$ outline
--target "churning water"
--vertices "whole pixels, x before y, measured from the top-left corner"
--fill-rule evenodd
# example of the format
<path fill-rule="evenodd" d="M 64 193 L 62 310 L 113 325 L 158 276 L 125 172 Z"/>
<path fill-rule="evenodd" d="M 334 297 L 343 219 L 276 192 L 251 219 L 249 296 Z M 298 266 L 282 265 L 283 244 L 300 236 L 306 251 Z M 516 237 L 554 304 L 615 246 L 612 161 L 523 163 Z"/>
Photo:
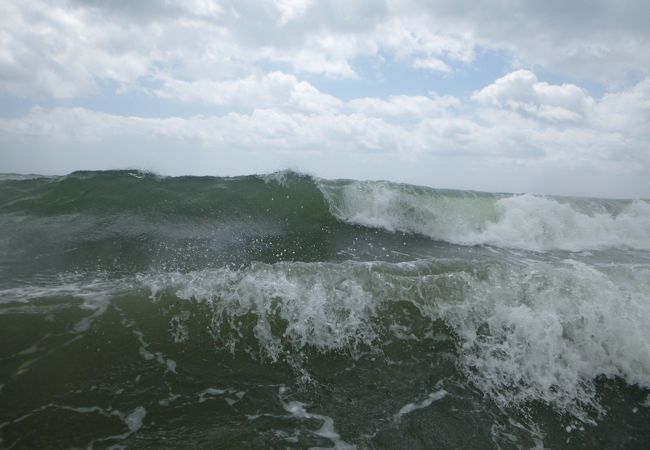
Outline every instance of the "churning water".
<path fill-rule="evenodd" d="M 441 190 L 383 182 L 320 179 L 292 172 L 230 178 L 200 177 L 164 177 L 135 171 L 79 172 L 63 177 L 2 176 L 0 189 L 0 448 L 479 448 L 640 448 L 650 440 L 650 202 L 563 198 Z"/>

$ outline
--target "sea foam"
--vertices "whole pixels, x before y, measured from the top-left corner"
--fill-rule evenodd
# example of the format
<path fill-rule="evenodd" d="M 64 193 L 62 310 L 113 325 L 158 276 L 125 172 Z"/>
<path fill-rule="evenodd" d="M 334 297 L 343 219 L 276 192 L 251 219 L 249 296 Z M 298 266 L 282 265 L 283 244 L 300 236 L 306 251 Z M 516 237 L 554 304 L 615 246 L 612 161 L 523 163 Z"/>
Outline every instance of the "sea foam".
<path fill-rule="evenodd" d="M 380 349 L 385 338 L 393 335 L 395 316 L 387 313 L 390 305 L 399 302 L 411 302 L 420 312 L 422 320 L 445 320 L 458 338 L 458 365 L 475 385 L 502 407 L 522 407 L 533 401 L 540 401 L 587 421 L 586 410 L 599 410 L 595 381 L 598 377 L 617 378 L 650 389 L 650 301 L 650 267 L 646 265 L 598 267 L 574 260 L 554 262 L 536 261 L 514 264 L 494 263 L 479 271 L 458 266 L 457 262 L 429 260 L 406 263 L 307 263 L 257 264 L 239 271 L 216 270 L 185 274 L 176 273 L 141 276 L 143 285 L 154 286 L 158 295 L 170 289 L 179 298 L 207 301 L 213 311 L 217 326 L 241 327 L 243 317 L 254 317 L 253 332 L 261 347 L 272 360 L 291 358 L 308 348 L 324 351 L 354 351 L 360 345 Z M 233 346 L 240 345 L 241 331 L 234 334 Z M 421 335 L 414 339 L 427 339 Z"/>
<path fill-rule="evenodd" d="M 88 277 L 88 283 L 34 288 L 34 292 L 56 292 L 86 300 L 92 291 L 92 297 L 102 298 L 100 314 L 110 308 L 109 296 L 118 297 L 145 290 L 154 302 L 164 296 L 205 304 L 212 317 L 213 337 L 228 350 L 250 349 L 251 342 L 256 342 L 256 350 L 272 361 L 287 361 L 301 371 L 300 355 L 307 351 L 343 351 L 352 355 L 381 354 L 384 343 L 407 336 L 409 340 L 424 341 L 430 338 L 411 327 L 406 335 L 392 305 L 405 302 L 414 306 L 420 316 L 407 319 L 432 323 L 442 319 L 453 331 L 458 366 L 473 384 L 503 408 L 525 406 L 537 400 L 587 421 L 587 412 L 601 409 L 595 384 L 598 377 L 623 379 L 629 384 L 650 388 L 650 264 L 600 264 L 570 259 L 521 259 L 507 262 L 496 255 L 479 263 L 434 258 L 400 263 L 347 261 L 338 263 L 311 262 L 256 263 L 238 270 L 224 268 L 185 272 L 154 272 L 97 283 L 97 277 Z M 28 288 L 19 292 L 4 290 L 1 295 L 30 304 Z M 154 356 L 141 338 L 142 355 L 151 360 Z M 97 317 L 91 313 L 86 328 L 70 332 L 86 331 Z M 174 361 L 159 357 L 173 373 Z M 173 317 L 185 327 L 190 316 Z"/>
<path fill-rule="evenodd" d="M 386 182 L 328 182 L 323 180 L 318 184 L 333 213 L 340 221 L 394 231 L 422 234 L 433 239 L 463 245 L 484 245 L 537 251 L 558 250 L 576 251 L 615 248 L 650 250 L 650 203 L 642 200 L 626 201 L 551 198 L 527 194 L 522 195 L 490 194 L 461 191 L 443 191 Z"/>

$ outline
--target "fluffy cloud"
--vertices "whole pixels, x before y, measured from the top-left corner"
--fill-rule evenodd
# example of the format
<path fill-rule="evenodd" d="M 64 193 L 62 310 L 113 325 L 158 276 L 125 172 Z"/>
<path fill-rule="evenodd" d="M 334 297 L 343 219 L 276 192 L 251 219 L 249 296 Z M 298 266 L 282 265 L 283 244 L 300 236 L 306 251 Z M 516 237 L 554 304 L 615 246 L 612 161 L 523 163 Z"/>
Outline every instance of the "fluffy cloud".
<path fill-rule="evenodd" d="M 543 161 L 553 166 L 588 166 L 601 171 L 627 172 L 632 171 L 646 171 L 650 169 L 650 131 L 647 125 L 650 121 L 650 77 L 626 90 L 607 93 L 599 100 L 592 98 L 583 89 L 571 84 L 555 85 L 539 81 L 531 71 L 519 70 L 508 74 L 473 94 L 472 98 L 481 106 L 474 111 L 481 121 L 503 131 L 502 136 L 517 133 L 522 134 L 523 140 L 511 141 L 507 146 L 512 147 L 537 149 L 544 154 Z"/>
<path fill-rule="evenodd" d="M 344 101 L 320 91 L 311 84 L 290 74 L 276 71 L 261 75 L 255 75 L 237 79 L 220 81 L 200 80 L 191 82 L 169 79 L 162 80 L 162 86 L 151 91 L 155 95 L 187 102 L 198 102 L 240 109 L 248 109 L 252 110 L 273 108 L 286 111 L 296 111 L 314 113 L 360 113 L 370 116 L 388 117 L 393 116 L 406 116 L 421 117 L 445 114 L 449 109 L 460 105 L 459 99 L 451 96 L 443 96 L 433 93 L 428 96 L 415 96 L 401 95 L 391 96 L 385 99 L 374 97 L 367 97 Z"/>
<path fill-rule="evenodd" d="M 422 153 L 449 157 L 470 156 L 476 161 L 499 161 L 520 166 L 555 168 L 580 167 L 615 173 L 646 171 L 650 168 L 650 148 L 647 125 L 650 114 L 650 80 L 646 80 L 625 91 L 605 95 L 602 100 L 596 101 L 570 85 L 554 85 L 538 81 L 533 73 L 516 71 L 483 88 L 469 102 L 447 96 L 396 96 L 386 99 L 360 98 L 344 102 L 317 91 L 313 86 L 281 73 L 240 81 L 240 85 L 224 88 L 218 84 L 213 94 L 217 101 L 233 101 L 261 105 L 248 112 L 209 116 L 154 118 L 128 117 L 95 112 L 80 108 L 34 109 L 24 117 L 0 120 L 0 135 L 93 142 L 128 135 L 163 137 L 169 139 L 193 141 L 214 148 L 294 152 L 315 151 L 380 152 L 393 154 L 400 158 L 413 158 Z M 256 95 L 267 90 L 278 97 L 254 101 Z M 555 108 L 566 112 L 549 117 L 547 113 Z"/>
<path fill-rule="evenodd" d="M 429 96 L 408 96 L 404 95 L 392 96 L 387 99 L 373 98 L 360 98 L 349 101 L 346 105 L 349 109 L 369 115 L 384 116 L 400 116 L 429 117 L 439 115 L 448 115 L 450 109 L 460 105 L 460 101 L 456 98 L 451 96 L 441 96 L 434 93 Z"/>
<path fill-rule="evenodd" d="M 278 10 L 280 14 L 280 19 L 278 23 L 280 25 L 286 25 L 287 23 L 300 17 L 305 13 L 308 8 L 312 6 L 313 2 L 312 0 L 275 0 L 274 5 Z"/>
<path fill-rule="evenodd" d="M 59 108 L 48 110 L 36 107 L 27 115 L 18 119 L 0 119 L 0 131 L 3 136 L 16 136 L 55 139 L 63 142 L 67 141 L 92 143 L 116 137 L 132 136 L 155 137 L 195 142 L 210 147 L 223 147 L 232 149 L 296 151 L 300 152 L 337 150 L 393 152 L 399 151 L 408 140 L 404 130 L 381 119 L 357 114 L 341 115 L 323 114 L 315 115 L 269 109 L 258 109 L 249 114 L 230 113 L 222 116 L 208 116 L 150 118 L 121 116 L 96 112 L 82 108 Z"/>
<path fill-rule="evenodd" d="M 594 121 L 596 125 L 608 130 L 616 130 L 643 138 L 650 143 L 650 78 L 647 78 L 628 90 L 617 93 L 607 93 L 599 103 L 595 111 Z"/>
<path fill-rule="evenodd" d="M 519 70 L 508 74 L 473 95 L 474 99 L 484 104 L 530 114 L 540 118 L 555 121 L 577 121 L 583 119 L 589 108 L 593 106 L 594 100 L 580 88 L 572 84 L 554 85 L 538 81 L 534 73 L 527 70 Z"/>
<path fill-rule="evenodd" d="M 336 110 L 343 104 L 339 99 L 321 92 L 306 81 L 299 81 L 295 76 L 276 71 L 260 76 L 254 75 L 239 79 L 219 81 L 205 80 L 199 80 L 190 82 L 171 79 L 165 79 L 161 88 L 153 90 L 153 93 L 161 97 L 177 99 L 186 102 L 201 102 L 238 108 L 267 108 L 271 107 L 288 108 L 312 112 L 324 112 Z"/>
<path fill-rule="evenodd" d="M 280 1 L 222 0 L 111 2 L 68 0 L 36 0 L 29 2 L 1 2 L 0 10 L 0 90 L 18 95 L 49 94 L 55 97 L 75 97 L 95 92 L 108 79 L 122 89 L 141 85 L 145 80 L 163 78 L 180 82 L 215 81 L 246 77 L 261 72 L 263 64 L 279 64 L 291 69 L 294 75 L 312 74 L 335 78 L 354 78 L 359 76 L 356 66 L 360 58 L 371 58 L 379 63 L 387 55 L 416 68 L 450 73 L 455 64 L 471 64 L 479 51 L 496 50 L 508 52 L 523 65 L 542 65 L 555 72 L 606 81 L 615 86 L 630 85 L 625 74 L 650 75 L 650 30 L 642 19 L 650 15 L 650 7 L 644 2 L 590 2 L 587 7 L 578 3 L 559 7 L 553 3 L 505 1 L 484 6 L 462 1 L 402 1 L 284 0 Z"/>
<path fill-rule="evenodd" d="M 452 71 L 451 67 L 443 61 L 437 58 L 433 57 L 427 58 L 417 58 L 412 64 L 414 68 L 425 69 L 432 70 L 430 71 L 450 72 Z"/>
<path fill-rule="evenodd" d="M 73 97 L 94 90 L 96 78 L 105 78 L 121 83 L 127 83 L 148 72 L 148 57 L 144 57 L 132 39 L 138 31 L 132 27 L 122 27 L 109 21 L 97 28 L 90 26 L 96 19 L 88 10 L 71 10 L 61 7 L 49 7 L 39 2 L 31 3 L 1 2 L 0 10 L 0 90 L 21 95 L 45 93 L 58 97 Z"/>
<path fill-rule="evenodd" d="M 617 88 L 628 84 L 633 80 L 650 75 L 650 29 L 647 25 L 647 19 L 650 15 L 650 2 L 627 0 L 616 2 L 602 0 L 569 2 L 558 0 L 540 2 L 532 1 L 506 0 L 481 4 L 468 0 L 392 0 L 393 14 L 430 15 L 440 30 L 450 25 L 471 35 L 476 47 L 511 51 L 517 63 L 524 66 L 541 66 L 556 73 L 598 81 Z"/>

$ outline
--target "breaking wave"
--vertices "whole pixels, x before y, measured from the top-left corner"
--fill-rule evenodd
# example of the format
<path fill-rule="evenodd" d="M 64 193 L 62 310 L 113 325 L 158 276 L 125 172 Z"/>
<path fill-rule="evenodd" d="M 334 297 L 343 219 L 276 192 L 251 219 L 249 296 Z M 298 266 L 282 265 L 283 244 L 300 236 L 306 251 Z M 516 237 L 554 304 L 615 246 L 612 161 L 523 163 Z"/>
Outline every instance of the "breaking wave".
<path fill-rule="evenodd" d="M 325 446 L 393 448 L 408 437 L 414 423 L 421 432 L 431 420 L 454 427 L 457 446 L 467 445 L 463 438 L 480 424 L 481 447 L 520 448 L 547 443 L 560 448 L 579 435 L 585 449 L 606 441 L 611 426 L 633 431 L 637 443 L 647 441 L 647 394 L 650 390 L 650 211 L 649 201 L 569 198 L 443 190 L 378 181 L 326 180 L 288 171 L 268 175 L 233 177 L 166 177 L 136 171 L 77 172 L 64 177 L 0 177 L 0 318 L 6 348 L 0 356 L 6 368 L 0 391 L 6 406 L 0 428 L 18 446 L 31 429 L 63 411 L 113 422 L 114 432 L 98 432 L 87 443 L 124 440 L 149 433 L 157 440 L 178 417 L 189 417 L 177 447 L 185 442 L 187 423 L 212 416 L 215 407 L 233 432 L 259 437 L 258 426 L 269 436 L 277 447 L 299 442 L 306 448 Z M 20 394 L 49 384 L 42 376 L 68 380 L 70 369 L 62 361 L 74 361 L 85 368 L 74 389 L 66 382 L 45 401 Z M 88 388 L 89 403 L 78 403 L 76 393 Z M 94 385 L 110 386 L 101 403 Z M 156 393 L 143 397 L 144 383 Z M 440 440 L 431 434 L 424 447 Z M 233 434 L 234 447 L 243 435 Z"/>
<path fill-rule="evenodd" d="M 391 232 L 415 233 L 435 240 L 464 245 L 481 245 L 539 251 L 579 251 L 612 248 L 650 250 L 650 202 L 642 200 L 613 200 L 556 198 L 532 195 L 497 194 L 444 190 L 385 182 L 319 179 L 289 171 L 268 175 L 227 178 L 209 177 L 166 177 L 134 171 L 78 172 L 64 177 L 9 179 L 0 179 L 0 209 L 12 216 L 3 220 L 5 226 L 17 223 L 26 216 L 34 216 L 43 220 L 62 221 L 75 238 L 92 232 L 94 240 L 100 236 L 155 236 L 179 238 L 204 238 L 228 240 L 272 233 L 279 235 L 337 225 L 336 222 L 382 229 Z"/>
<path fill-rule="evenodd" d="M 230 351 L 243 350 L 274 362 L 286 360 L 302 371 L 301 357 L 307 352 L 344 352 L 355 357 L 368 352 L 381 354 L 382 345 L 393 340 L 413 340 L 433 344 L 441 339 L 453 343 L 459 368 L 483 392 L 504 408 L 518 408 L 539 400 L 588 422 L 589 412 L 600 408 L 594 382 L 600 377 L 620 379 L 650 389 L 650 302 L 650 265 L 596 267 L 569 259 L 555 262 L 529 261 L 514 265 L 495 261 L 478 265 L 459 260 L 432 259 L 397 263 L 375 262 L 310 263 L 288 262 L 271 264 L 255 263 L 244 269 L 219 268 L 188 272 L 142 273 L 115 281 L 95 277 L 58 286 L 0 291 L 6 302 L 23 302 L 31 298 L 66 295 L 84 300 L 84 306 L 97 311 L 74 328 L 83 331 L 106 310 L 108 299 L 144 291 L 155 302 L 172 299 L 196 302 L 208 308 L 215 343 Z M 180 314 L 172 319 L 174 335 L 187 340 L 192 316 Z"/>
<path fill-rule="evenodd" d="M 328 201 L 332 213 L 342 221 L 394 231 L 418 233 L 434 239 L 462 245 L 484 245 L 537 251 L 556 250 L 576 251 L 609 248 L 650 249 L 650 203 L 641 200 L 629 201 L 554 198 L 525 194 L 521 195 L 491 194 L 460 191 L 444 191 L 385 182 L 322 182 L 318 183 Z"/>

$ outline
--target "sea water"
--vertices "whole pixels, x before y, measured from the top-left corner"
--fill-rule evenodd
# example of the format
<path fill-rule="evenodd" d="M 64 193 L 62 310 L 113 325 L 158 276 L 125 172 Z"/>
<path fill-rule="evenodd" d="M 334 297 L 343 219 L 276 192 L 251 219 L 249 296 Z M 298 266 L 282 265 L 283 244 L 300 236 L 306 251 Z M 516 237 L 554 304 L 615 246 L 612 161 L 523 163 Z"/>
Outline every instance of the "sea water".
<path fill-rule="evenodd" d="M 452 191 L 384 182 L 321 179 L 288 171 L 268 175 L 235 177 L 167 177 L 136 171 L 78 172 L 61 177 L 3 175 L 0 181 L 0 448 L 407 448 L 643 448 L 650 440 L 650 205 L 647 200 L 613 200 Z"/>

